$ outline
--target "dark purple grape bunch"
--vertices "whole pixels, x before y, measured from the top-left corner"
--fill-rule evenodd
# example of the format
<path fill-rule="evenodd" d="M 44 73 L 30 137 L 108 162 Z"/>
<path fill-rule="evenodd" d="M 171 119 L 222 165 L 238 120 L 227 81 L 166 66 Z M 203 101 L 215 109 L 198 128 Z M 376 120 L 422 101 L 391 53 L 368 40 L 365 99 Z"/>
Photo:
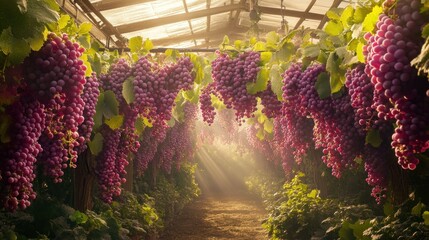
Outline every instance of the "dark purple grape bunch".
<path fill-rule="evenodd" d="M 208 123 L 209 127 L 212 123 L 213 124 L 216 113 L 215 109 L 212 105 L 211 94 L 216 95 L 214 83 L 211 83 L 205 87 L 201 92 L 199 99 L 200 103 L 200 108 L 203 119 L 204 122 Z"/>
<path fill-rule="evenodd" d="M 71 41 L 66 34 L 57 37 L 54 33 L 50 33 L 47 40 L 39 51 L 31 53 L 29 57 L 25 59 L 24 64 L 25 73 L 24 77 L 32 92 L 36 94 L 38 99 L 45 104 L 57 94 L 65 93 L 68 98 L 75 98 L 80 95 L 85 83 L 85 75 L 86 67 L 80 58 L 85 49 L 78 44 Z"/>
<path fill-rule="evenodd" d="M 37 142 L 45 126 L 45 110 L 43 104 L 26 97 L 23 97 L 9 107 L 8 111 L 12 119 L 12 123 L 10 130 L 11 141 L 7 144 L 5 149 L 0 148 L 2 160 L 0 163 L 0 179 L 5 182 L 0 188 L 0 201 L 5 208 L 14 212 L 17 208 L 23 209 L 27 208 L 36 197 L 36 193 L 33 189 L 33 184 L 36 174 L 36 158 L 42 150 L 41 145 Z"/>
<path fill-rule="evenodd" d="M 100 85 L 95 73 L 94 72 L 91 76 L 86 78 L 86 83 L 85 83 L 82 95 L 82 99 L 84 103 L 84 108 L 83 112 L 84 122 L 80 125 L 78 130 L 79 134 L 79 145 L 76 150 L 79 154 L 86 150 L 87 146 L 86 143 L 89 142 L 94 124 L 94 116 L 96 112 L 96 106 L 100 92 L 99 89 L 99 85 Z"/>
<path fill-rule="evenodd" d="M 118 101 L 120 106 L 126 104 L 125 100 L 122 93 L 123 83 L 132 75 L 132 71 L 131 67 L 125 59 L 120 58 L 117 62 L 111 65 L 108 73 L 100 75 L 100 80 L 101 86 L 104 91 L 110 90 L 115 93 L 116 98 Z"/>
<path fill-rule="evenodd" d="M 245 117 L 249 118 L 253 116 L 253 113 L 256 109 L 257 103 L 256 96 L 248 93 L 246 87 L 247 83 L 256 82 L 257 76 L 259 70 L 260 54 L 257 52 L 250 52 L 240 53 L 235 59 L 226 54 L 217 52 L 217 58 L 212 63 L 212 76 L 215 82 L 216 92 L 218 92 L 222 100 L 228 108 L 233 108 L 236 112 L 236 119 L 241 125 L 243 122 Z"/>
<path fill-rule="evenodd" d="M 272 91 L 271 82 L 269 82 L 267 86 L 267 89 L 259 93 L 258 95 L 261 100 L 261 104 L 265 107 L 261 110 L 266 116 L 270 118 L 274 118 L 281 115 L 282 102 L 278 100 L 277 95 Z"/>

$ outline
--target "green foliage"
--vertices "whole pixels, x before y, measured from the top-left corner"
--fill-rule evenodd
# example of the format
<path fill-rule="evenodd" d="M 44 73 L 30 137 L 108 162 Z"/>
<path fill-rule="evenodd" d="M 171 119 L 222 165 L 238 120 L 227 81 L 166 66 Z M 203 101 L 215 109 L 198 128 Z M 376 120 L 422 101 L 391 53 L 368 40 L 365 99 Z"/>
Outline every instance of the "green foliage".
<path fill-rule="evenodd" d="M 96 156 L 102 151 L 103 145 L 103 137 L 100 133 L 96 133 L 92 139 L 88 144 L 90 150 L 92 154 Z"/>
<path fill-rule="evenodd" d="M 425 42 L 419 55 L 411 61 L 411 64 L 418 69 L 419 73 L 429 75 L 429 38 L 426 38 L 426 42 Z"/>
<path fill-rule="evenodd" d="M 381 139 L 380 132 L 378 130 L 374 129 L 371 128 L 367 133 L 365 140 L 365 143 L 368 144 L 369 144 L 376 148 L 380 146 L 382 142 L 382 137 Z"/>
<path fill-rule="evenodd" d="M 29 54 L 31 50 L 39 50 L 46 38 L 46 30 L 49 24 L 51 24 L 57 21 L 59 17 L 58 13 L 59 9 L 58 5 L 55 1 L 49 0 L 34 0 L 30 1 L 26 0 L 12 0 L 8 1 L 3 1 L 0 10 L 0 65 L 2 66 L 0 69 L 5 69 L 2 67 L 21 63 Z"/>
<path fill-rule="evenodd" d="M 315 189 L 310 189 L 307 184 L 304 184 L 301 179 L 304 177 L 304 173 L 298 173 L 292 180 L 285 183 L 282 190 L 274 195 L 278 196 L 275 202 L 276 207 L 270 207 L 270 212 L 268 220 L 263 225 L 269 232 L 271 239 L 309 239 L 317 232 L 321 231 L 320 222 L 332 213 L 332 207 L 333 203 L 331 201 L 322 199 L 318 196 L 319 190 Z"/>

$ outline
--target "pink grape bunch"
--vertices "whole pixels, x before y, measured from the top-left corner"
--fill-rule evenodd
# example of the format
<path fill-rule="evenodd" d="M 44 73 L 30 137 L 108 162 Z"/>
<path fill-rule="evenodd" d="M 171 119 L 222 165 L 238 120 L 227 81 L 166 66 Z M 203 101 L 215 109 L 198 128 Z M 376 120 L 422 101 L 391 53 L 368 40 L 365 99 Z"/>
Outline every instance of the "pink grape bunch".
<path fill-rule="evenodd" d="M 175 105 L 174 101 L 178 93 L 182 90 L 186 91 L 191 89 L 193 84 L 194 78 L 192 75 L 193 64 L 188 57 L 179 58 L 175 64 L 167 64 L 163 66 L 157 64 L 153 64 L 145 57 L 141 57 L 134 67 L 134 78 L 133 82 L 136 99 L 136 104 L 139 105 L 139 111 L 155 125 L 159 126 L 152 132 L 156 138 L 161 139 L 164 137 L 167 126 L 166 122 L 170 120 L 172 115 L 172 110 Z"/>
<path fill-rule="evenodd" d="M 94 72 L 91 76 L 86 78 L 86 83 L 85 83 L 82 95 L 83 102 L 85 103 L 84 106 L 83 115 L 85 120 L 79 127 L 78 131 L 80 136 L 79 139 L 79 145 L 76 150 L 79 154 L 85 151 L 87 147 L 86 143 L 89 142 L 94 124 L 94 116 L 96 112 L 96 106 L 100 92 L 99 89 L 99 82 L 95 73 Z"/>
<path fill-rule="evenodd" d="M 240 53 L 237 57 L 232 58 L 225 53 L 217 52 L 217 58 L 212 63 L 212 78 L 214 79 L 216 90 L 220 95 L 222 100 L 228 108 L 233 108 L 236 112 L 236 119 L 240 124 L 243 122 L 243 118 L 247 117 L 248 118 L 252 117 L 253 113 L 256 109 L 257 101 L 255 95 L 252 95 L 247 92 L 246 84 L 249 83 L 256 82 L 257 76 L 259 70 L 260 54 L 257 52 L 250 52 Z"/>
<path fill-rule="evenodd" d="M 85 75 L 86 67 L 80 58 L 85 50 L 77 43 L 72 42 L 65 33 L 61 37 L 51 33 L 47 40 L 39 51 L 31 53 L 29 57 L 24 60 L 24 79 L 29 89 L 33 94 L 36 99 L 45 105 L 46 123 L 47 125 L 42 135 L 43 141 L 41 141 L 43 152 L 38 158 L 44 169 L 44 173 L 53 178 L 54 182 L 61 182 L 61 176 L 64 174 L 63 169 L 67 167 L 67 160 L 70 167 L 75 167 L 78 155 L 76 147 L 83 143 L 83 142 L 78 130 L 84 119 L 83 113 L 85 104 L 82 98 L 82 93 L 86 82 Z"/>
<path fill-rule="evenodd" d="M 216 96 L 217 95 L 215 91 L 215 83 L 211 83 L 202 89 L 199 99 L 200 104 L 200 108 L 203 119 L 203 121 L 208 123 L 209 126 L 213 124 L 216 113 L 215 109 L 212 105 L 211 94 L 215 95 Z"/>
<path fill-rule="evenodd" d="M 417 70 L 410 66 L 410 61 L 417 56 L 423 43 L 420 33 L 426 17 L 419 12 L 421 6 L 420 1 L 415 0 L 396 1 L 396 6 L 385 14 L 381 14 L 376 25 L 376 32 L 373 36 L 369 33 L 365 35 L 368 42 L 364 49 L 367 60 L 365 72 L 371 76 L 371 82 L 374 86 L 373 108 L 377 111 L 379 118 L 395 122 L 396 125 L 391 144 L 400 165 L 405 169 L 414 170 L 420 161 L 414 154 L 426 151 L 429 147 L 429 135 L 426 130 L 426 124 L 429 120 L 429 110 L 426 103 L 426 91 L 429 85 L 427 80 L 417 75 Z"/>

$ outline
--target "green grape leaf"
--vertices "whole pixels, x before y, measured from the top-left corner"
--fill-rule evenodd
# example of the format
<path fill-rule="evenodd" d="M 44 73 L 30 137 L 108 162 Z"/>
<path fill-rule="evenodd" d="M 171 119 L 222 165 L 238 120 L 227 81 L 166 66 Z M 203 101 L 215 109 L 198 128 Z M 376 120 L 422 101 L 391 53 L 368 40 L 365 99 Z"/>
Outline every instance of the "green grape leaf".
<path fill-rule="evenodd" d="M 424 224 L 427 226 L 429 226 L 429 211 L 424 211 L 422 215 L 422 217 L 424 220 Z"/>
<path fill-rule="evenodd" d="M 269 78 L 271 83 L 271 87 L 272 91 L 276 94 L 278 100 L 280 101 L 284 100 L 282 98 L 283 90 L 282 92 L 283 81 L 282 83 L 283 78 L 281 77 L 280 68 L 278 65 L 273 65 L 270 70 L 270 74 Z"/>
<path fill-rule="evenodd" d="M 354 22 L 357 23 L 362 23 L 367 15 L 370 13 L 370 10 L 366 8 L 358 6 L 357 7 L 354 12 L 353 17 Z"/>
<path fill-rule="evenodd" d="M 26 40 L 30 46 L 31 50 L 36 51 L 40 50 L 43 45 L 45 41 L 44 35 L 41 32 L 40 34 L 36 34 L 31 38 Z"/>
<path fill-rule="evenodd" d="M 326 12 L 326 16 L 330 19 L 335 20 L 340 20 L 340 9 L 336 8 L 333 8 Z"/>
<path fill-rule="evenodd" d="M 255 51 L 260 52 L 267 51 L 266 46 L 266 44 L 264 42 L 260 41 L 258 41 L 258 43 L 257 41 L 253 47 L 253 51 Z"/>
<path fill-rule="evenodd" d="M 201 84 L 205 76 L 204 77 L 205 73 L 204 75 L 204 70 L 201 66 L 201 64 L 194 64 L 195 76 L 194 82 L 198 84 Z"/>
<path fill-rule="evenodd" d="M 58 23 L 58 30 L 62 30 L 63 29 L 67 26 L 70 19 L 70 15 L 65 14 L 61 14 L 61 15 L 57 23 Z"/>
<path fill-rule="evenodd" d="M 330 78 L 328 73 L 324 72 L 323 72 L 318 75 L 317 80 L 315 84 L 316 89 L 318 94 L 321 99 L 324 99 L 329 97 L 331 93 L 330 84 Z"/>
<path fill-rule="evenodd" d="M 177 121 L 173 118 L 171 118 L 168 122 L 167 120 L 167 125 L 171 128 L 175 126 L 176 122 Z"/>
<path fill-rule="evenodd" d="M 131 53 L 135 53 L 139 52 L 143 45 L 143 40 L 141 36 L 136 36 L 131 38 L 130 37 L 128 45 L 130 49 Z"/>
<path fill-rule="evenodd" d="M 109 90 L 104 92 L 103 107 L 103 114 L 106 118 L 110 118 L 114 116 L 119 114 L 119 104 L 113 91 Z"/>
<path fill-rule="evenodd" d="M 424 38 L 428 38 L 429 36 L 429 24 L 427 24 L 423 27 L 422 32 L 422 37 Z"/>
<path fill-rule="evenodd" d="M 119 129 L 122 125 L 124 120 L 124 116 L 122 115 L 117 115 L 105 120 L 105 123 L 113 130 Z"/>
<path fill-rule="evenodd" d="M 365 57 L 363 51 L 364 43 L 363 45 L 360 41 L 357 45 L 356 50 L 357 57 L 359 62 L 364 63 L 365 63 Z"/>
<path fill-rule="evenodd" d="M 352 19 L 353 18 L 354 10 L 352 6 L 350 5 L 348 5 L 343 11 L 341 15 L 340 20 L 342 23 L 344 27 L 346 27 L 350 25 L 350 19 Z"/>
<path fill-rule="evenodd" d="M 74 222 L 79 225 L 85 224 L 88 220 L 88 216 L 84 213 L 80 212 L 81 211 L 76 210 L 74 213 L 69 216 L 69 219 L 73 222 Z"/>
<path fill-rule="evenodd" d="M 143 133 L 146 125 L 144 119 L 142 117 L 138 117 L 136 120 L 135 125 L 135 133 L 139 136 Z"/>
<path fill-rule="evenodd" d="M 152 41 L 148 39 L 146 39 L 143 43 L 143 50 L 144 50 L 148 52 L 153 49 L 154 46 Z"/>
<path fill-rule="evenodd" d="M 262 52 L 260 56 L 260 63 L 259 65 L 263 66 L 268 63 L 269 63 L 272 57 L 272 52 Z"/>
<path fill-rule="evenodd" d="M 128 77 L 124 82 L 122 88 L 122 94 L 124 98 L 128 105 L 134 102 L 135 98 L 134 91 L 134 87 L 133 83 L 134 77 Z"/>
<path fill-rule="evenodd" d="M 230 43 L 229 37 L 226 35 L 225 35 L 221 44 L 221 45 L 226 46 L 224 45 L 229 45 Z"/>
<path fill-rule="evenodd" d="M 234 47 L 239 50 L 242 50 L 240 49 L 244 48 L 244 44 L 243 41 L 239 40 L 235 40 L 234 43 Z"/>
<path fill-rule="evenodd" d="M 319 56 L 320 50 L 320 46 L 315 44 L 314 44 L 306 46 L 303 50 L 303 57 L 305 58 L 309 57 L 310 58 L 315 58 Z"/>
<path fill-rule="evenodd" d="M 266 90 L 269 78 L 269 73 L 270 73 L 268 68 L 261 68 L 259 72 L 258 73 L 257 78 L 255 83 L 251 82 L 246 84 L 246 88 L 248 93 L 253 95 L 261 91 L 262 91 Z"/>
<path fill-rule="evenodd" d="M 12 48 L 11 52 L 9 56 L 9 59 L 12 64 L 18 64 L 20 63 L 30 54 L 31 50 L 30 46 L 28 44 L 25 40 L 21 39 L 14 39 L 12 43 Z"/>
<path fill-rule="evenodd" d="M 77 39 L 77 40 L 81 46 L 82 45 L 85 49 L 89 49 L 91 46 L 91 38 L 89 34 L 84 34 L 86 35 L 80 35 Z"/>
<path fill-rule="evenodd" d="M 329 21 L 326 26 L 324 30 L 325 30 L 325 32 L 332 36 L 337 36 L 344 32 L 342 31 L 344 30 L 343 25 L 339 22 Z"/>
<path fill-rule="evenodd" d="M 390 202 L 386 202 L 383 206 L 383 211 L 385 215 L 385 216 L 389 216 L 394 214 L 394 207 Z"/>
<path fill-rule="evenodd" d="M 82 35 L 85 34 L 89 33 L 90 32 L 92 28 L 92 24 L 88 22 L 84 22 L 79 25 L 78 34 Z"/>
<path fill-rule="evenodd" d="M 12 43 L 14 39 L 11 29 L 11 27 L 10 27 L 6 29 L 3 29 L 0 35 L 0 50 L 6 55 L 8 55 L 12 50 Z"/>
<path fill-rule="evenodd" d="M 369 14 L 367 14 L 363 22 L 363 31 L 368 32 L 373 32 L 374 28 L 379 16 L 383 11 L 382 7 L 378 6 L 374 6 L 372 10 Z"/>
<path fill-rule="evenodd" d="M 272 133 L 273 133 L 274 126 L 273 122 L 269 119 L 267 118 L 264 122 L 264 131 L 271 134 Z"/>
<path fill-rule="evenodd" d="M 92 154 L 96 156 L 102 151 L 103 147 L 103 143 L 104 139 L 101 133 L 96 133 L 93 138 L 88 144 L 90 150 Z"/>
<path fill-rule="evenodd" d="M 331 93 L 335 93 L 339 91 L 340 91 L 344 84 L 345 80 L 345 71 L 340 68 L 341 60 L 336 53 L 337 52 L 331 52 L 327 60 L 326 66 L 326 70 L 330 73 L 330 85 Z"/>
<path fill-rule="evenodd" d="M 316 199 L 319 194 L 319 191 L 315 189 L 314 189 L 312 190 L 311 191 L 311 192 L 307 194 L 307 197 L 312 198 L 314 199 L 315 197 Z"/>
<path fill-rule="evenodd" d="M 425 208 L 425 204 L 424 204 L 420 202 L 416 204 L 411 210 L 411 214 L 415 216 L 420 216 L 422 214 L 422 210 Z"/>
<path fill-rule="evenodd" d="M 295 55 L 296 53 L 295 47 L 293 43 L 288 42 L 284 44 L 283 44 L 279 51 L 276 52 L 275 55 L 278 61 L 285 61 L 283 62 L 289 61 L 291 57 Z"/>
<path fill-rule="evenodd" d="M 59 17 L 59 15 L 52 2 L 48 3 L 47 1 L 35 0 L 31 0 L 33 1 L 28 1 L 28 10 L 27 12 L 28 16 L 32 18 L 37 22 L 45 24 L 52 23 L 57 21 Z"/>
<path fill-rule="evenodd" d="M 428 38 L 422 47 L 420 54 L 415 58 L 411 61 L 411 65 L 416 67 L 418 69 L 419 73 L 423 72 L 427 74 L 429 74 L 429 38 Z"/>
<path fill-rule="evenodd" d="M 382 139 L 378 130 L 372 129 L 370 129 L 367 134 L 365 140 L 365 144 L 369 144 L 376 148 L 377 148 L 381 145 L 382 141 Z"/>

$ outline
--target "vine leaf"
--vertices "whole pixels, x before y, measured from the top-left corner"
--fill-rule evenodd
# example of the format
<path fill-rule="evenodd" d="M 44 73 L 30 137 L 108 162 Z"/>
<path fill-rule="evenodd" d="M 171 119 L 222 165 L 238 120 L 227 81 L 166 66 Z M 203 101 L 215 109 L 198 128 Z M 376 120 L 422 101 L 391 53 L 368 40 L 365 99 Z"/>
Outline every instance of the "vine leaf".
<path fill-rule="evenodd" d="M 424 211 L 422 215 L 422 217 L 424 220 L 424 224 L 427 226 L 429 226 L 429 211 Z"/>
<path fill-rule="evenodd" d="M 146 125 L 144 119 L 142 117 L 138 117 L 136 120 L 135 125 L 135 133 L 139 136 L 143 133 Z"/>
<path fill-rule="evenodd" d="M 109 90 L 104 92 L 103 100 L 102 105 L 102 110 L 103 114 L 106 118 L 110 118 L 114 116 L 119 114 L 119 104 L 117 100 L 113 91 Z"/>
<path fill-rule="evenodd" d="M 89 33 L 92 28 L 92 24 L 88 22 L 83 22 L 85 23 L 80 24 L 78 32 L 78 34 L 82 35 L 85 34 Z"/>
<path fill-rule="evenodd" d="M 264 122 L 264 131 L 266 131 L 266 132 L 271 134 L 272 133 L 273 133 L 274 126 L 273 122 L 269 119 L 266 119 Z"/>
<path fill-rule="evenodd" d="M 58 23 L 58 30 L 60 30 L 64 29 L 67 25 L 70 19 L 70 16 L 65 14 L 62 14 L 59 19 L 57 23 Z"/>
<path fill-rule="evenodd" d="M 424 207 L 425 207 L 425 204 L 424 204 L 420 202 L 416 204 L 411 210 L 411 214 L 415 216 L 420 216 Z"/>
<path fill-rule="evenodd" d="M 383 11 L 382 7 L 378 6 L 374 6 L 374 7 L 371 12 L 372 13 L 367 14 L 363 22 L 363 30 L 366 32 L 371 32 L 374 30 L 376 22 L 378 21 L 378 18 L 379 16 Z"/>
<path fill-rule="evenodd" d="M 374 129 L 370 129 L 367 134 L 365 139 L 365 143 L 368 144 L 372 145 L 373 147 L 377 148 L 381 145 L 382 141 L 379 131 Z"/>
<path fill-rule="evenodd" d="M 136 36 L 129 39 L 129 46 L 131 53 L 137 53 L 142 48 L 143 44 L 143 40 L 141 36 Z"/>
<path fill-rule="evenodd" d="M 148 52 L 153 49 L 154 46 L 151 40 L 150 39 L 146 39 L 143 43 L 143 51 L 144 49 L 147 53 Z"/>
<path fill-rule="evenodd" d="M 102 151 L 104 138 L 103 137 L 101 133 L 96 133 L 93 138 L 88 144 L 90 150 L 92 154 L 96 156 Z"/>
<path fill-rule="evenodd" d="M 105 123 L 113 130 L 119 129 L 122 125 L 124 120 L 124 116 L 122 115 L 116 115 L 110 118 L 105 120 Z"/>
<path fill-rule="evenodd" d="M 128 105 L 134 102 L 135 98 L 133 80 L 135 79 L 132 77 L 130 77 L 124 81 L 122 89 L 122 94 L 124 98 Z"/>
<path fill-rule="evenodd" d="M 272 66 L 270 70 L 270 74 L 269 78 L 271 83 L 271 87 L 272 91 L 276 94 L 278 100 L 281 101 L 283 92 L 282 89 L 283 84 L 282 81 L 283 80 L 280 73 L 280 69 L 278 65 L 276 64 Z"/>
<path fill-rule="evenodd" d="M 339 22 L 329 21 L 324 30 L 326 30 L 324 31 L 330 35 L 335 36 L 336 36 L 340 35 L 343 31 L 344 29 L 342 23 Z"/>
<path fill-rule="evenodd" d="M 329 74 L 325 73 L 327 72 L 324 72 L 320 73 L 315 84 L 316 89 L 318 94 L 321 99 L 324 99 L 330 96 L 331 91 L 330 86 L 330 81 Z"/>
<path fill-rule="evenodd" d="M 269 72 L 268 68 L 262 68 L 258 73 L 257 77 L 256 82 L 247 83 L 246 86 L 246 88 L 248 93 L 253 95 L 261 91 L 262 91 L 266 90 L 269 78 Z"/>

